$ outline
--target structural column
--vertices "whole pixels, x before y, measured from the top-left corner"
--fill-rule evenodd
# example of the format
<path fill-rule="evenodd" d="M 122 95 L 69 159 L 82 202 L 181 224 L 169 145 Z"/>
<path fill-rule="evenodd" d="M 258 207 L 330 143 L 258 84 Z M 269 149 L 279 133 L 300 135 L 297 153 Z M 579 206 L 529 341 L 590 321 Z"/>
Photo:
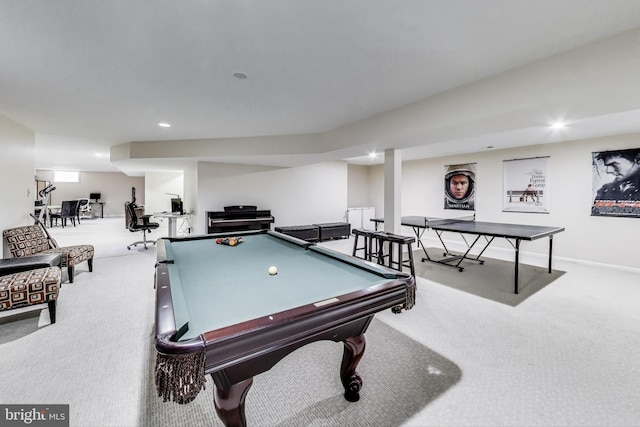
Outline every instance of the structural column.
<path fill-rule="evenodd" d="M 401 153 L 395 149 L 385 149 L 384 178 L 384 231 L 399 234 L 401 227 L 401 188 L 402 174 Z"/>

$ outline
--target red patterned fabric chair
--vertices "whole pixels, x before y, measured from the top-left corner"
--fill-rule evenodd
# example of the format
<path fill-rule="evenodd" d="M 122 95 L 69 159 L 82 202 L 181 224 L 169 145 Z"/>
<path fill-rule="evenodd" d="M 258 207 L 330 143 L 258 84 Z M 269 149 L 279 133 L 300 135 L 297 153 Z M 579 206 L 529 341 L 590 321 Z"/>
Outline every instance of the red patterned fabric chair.
<path fill-rule="evenodd" d="M 56 317 L 56 303 L 58 296 L 61 280 L 61 271 L 59 267 L 46 267 L 0 276 L 0 310 L 7 310 L 21 307 L 46 303 L 48 304 L 51 324 L 55 323 Z"/>
<path fill-rule="evenodd" d="M 88 264 L 89 271 L 92 272 L 93 268 L 94 247 L 91 245 L 81 245 L 61 247 L 57 247 L 55 240 L 48 236 L 39 224 L 7 229 L 3 231 L 3 237 L 7 244 L 12 257 L 20 257 L 41 254 L 61 254 L 61 268 L 67 267 L 69 282 L 73 283 L 74 277 L 74 267 L 80 263 L 86 260 Z"/>

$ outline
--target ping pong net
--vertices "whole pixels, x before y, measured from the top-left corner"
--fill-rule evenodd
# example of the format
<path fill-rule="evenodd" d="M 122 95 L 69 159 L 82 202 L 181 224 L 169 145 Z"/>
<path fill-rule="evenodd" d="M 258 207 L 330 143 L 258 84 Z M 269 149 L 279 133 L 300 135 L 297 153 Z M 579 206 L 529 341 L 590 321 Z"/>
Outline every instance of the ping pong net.
<path fill-rule="evenodd" d="M 458 223 L 463 222 L 471 222 L 475 221 L 475 213 L 472 215 L 462 216 L 458 217 L 446 218 L 425 218 L 425 225 L 429 227 L 432 226 L 441 226 Z"/>

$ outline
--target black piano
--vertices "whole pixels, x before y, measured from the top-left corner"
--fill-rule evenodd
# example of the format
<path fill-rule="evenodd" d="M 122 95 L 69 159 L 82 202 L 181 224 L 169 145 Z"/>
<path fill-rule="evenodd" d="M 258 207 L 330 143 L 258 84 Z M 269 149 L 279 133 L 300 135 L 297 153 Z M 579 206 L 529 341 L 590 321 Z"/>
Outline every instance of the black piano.
<path fill-rule="evenodd" d="M 269 210 L 258 210 L 256 206 L 244 205 L 237 206 L 228 206 L 224 207 L 224 211 L 206 211 L 207 225 L 207 234 L 217 233 L 253 230 L 270 229 L 274 219 Z"/>

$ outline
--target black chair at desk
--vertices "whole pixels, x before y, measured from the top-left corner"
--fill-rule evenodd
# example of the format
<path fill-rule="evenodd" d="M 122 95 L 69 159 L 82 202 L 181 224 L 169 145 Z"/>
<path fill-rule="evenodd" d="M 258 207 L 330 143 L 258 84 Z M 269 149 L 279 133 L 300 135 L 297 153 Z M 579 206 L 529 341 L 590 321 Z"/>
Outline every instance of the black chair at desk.
<path fill-rule="evenodd" d="M 60 212 L 50 214 L 50 227 L 53 227 L 53 222 L 54 218 L 57 226 L 57 219 L 60 218 L 62 227 L 65 227 L 67 223 L 67 219 L 70 219 L 74 227 L 76 226 L 76 219 L 78 216 L 77 212 L 79 200 L 71 200 L 69 201 L 62 201 L 61 208 Z M 79 217 L 78 220 L 79 223 Z"/>
<path fill-rule="evenodd" d="M 148 243 L 156 244 L 156 240 L 147 242 L 146 234 L 152 230 L 158 228 L 160 224 L 155 222 L 150 222 L 149 220 L 152 215 L 143 215 L 139 218 L 142 219 L 142 223 L 139 223 L 138 217 L 135 210 L 134 204 L 130 202 L 125 203 L 125 208 L 129 214 L 129 218 L 128 229 L 132 232 L 136 232 L 143 231 L 143 241 L 137 241 L 127 246 L 127 248 L 129 251 L 132 246 L 136 246 L 139 244 L 143 244 L 146 250 L 148 249 L 147 244 Z"/>

